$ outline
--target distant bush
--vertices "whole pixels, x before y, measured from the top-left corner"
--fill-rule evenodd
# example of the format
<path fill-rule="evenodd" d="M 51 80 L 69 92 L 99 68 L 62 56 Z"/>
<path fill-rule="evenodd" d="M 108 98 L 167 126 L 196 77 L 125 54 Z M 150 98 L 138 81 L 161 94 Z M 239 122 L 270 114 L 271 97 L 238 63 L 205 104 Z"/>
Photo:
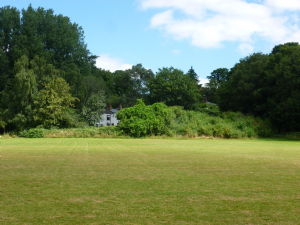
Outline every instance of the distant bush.
<path fill-rule="evenodd" d="M 28 130 L 30 131 L 25 131 L 21 132 L 21 136 L 23 136 L 27 138 L 44 138 L 45 136 L 45 134 L 46 130 L 42 128 L 34 128 L 32 129 Z"/>
<path fill-rule="evenodd" d="M 111 138 L 122 137 L 122 135 L 120 135 L 118 131 L 119 131 L 118 127 L 112 126 L 109 126 L 105 127 L 97 127 L 77 128 L 57 129 L 51 129 L 46 131 L 45 137 L 50 138 Z"/>
<path fill-rule="evenodd" d="M 204 103 L 200 103 L 196 105 L 194 111 L 205 113 L 209 114 L 207 115 L 216 116 L 220 116 L 221 114 L 221 113 L 218 106 L 216 105 Z"/>
<path fill-rule="evenodd" d="M 123 109 L 117 113 L 117 117 L 120 121 L 118 126 L 122 132 L 131 136 L 136 137 L 140 137 L 148 135 L 157 135 L 166 134 L 167 128 L 170 123 L 170 117 L 168 107 L 162 103 L 154 103 L 156 104 L 146 106 L 142 100 L 138 100 L 136 105 L 132 107 Z"/>
<path fill-rule="evenodd" d="M 248 136 L 252 136 L 254 132 L 256 136 L 261 137 L 272 137 L 275 135 L 276 131 L 269 120 L 267 119 L 256 118 L 252 116 L 247 116 L 239 112 L 224 112 L 221 114 L 221 118 L 222 118 L 227 122 L 232 123 L 239 129 L 243 131 L 247 131 L 248 135 Z"/>
<path fill-rule="evenodd" d="M 284 134 L 284 138 L 294 140 L 300 140 L 300 132 L 292 132 L 288 133 L 285 135 Z"/>
<path fill-rule="evenodd" d="M 171 112 L 175 115 L 169 117 L 173 119 L 170 124 L 169 129 L 172 130 L 172 135 L 181 135 L 189 137 L 202 136 L 206 136 L 222 138 L 256 138 L 260 136 L 266 137 L 272 135 L 272 129 L 269 123 L 265 121 L 249 116 L 246 116 L 241 113 L 228 112 L 224 113 L 220 113 L 220 116 L 216 116 L 204 111 L 186 111 L 181 107 L 175 106 L 169 108 Z"/>
<path fill-rule="evenodd" d="M 188 111 L 179 106 L 167 107 L 161 103 L 157 103 L 153 105 L 146 106 L 140 99 L 136 106 L 120 111 L 117 116 L 121 121 L 119 125 L 121 131 L 125 134 L 135 137 L 154 135 L 159 135 L 191 137 L 205 136 L 223 138 L 247 138 L 268 137 L 273 134 L 270 125 L 264 121 L 250 116 L 246 116 L 241 113 L 228 112 L 224 113 L 220 113 L 217 106 L 208 106 L 207 104 L 200 106 L 203 108 L 198 108 L 198 111 Z"/>
<path fill-rule="evenodd" d="M 90 124 L 84 118 L 79 115 L 76 109 L 68 108 L 70 109 L 65 110 L 65 111 L 61 119 L 59 128 L 83 128 L 88 126 Z"/>
<path fill-rule="evenodd" d="M 177 106 L 168 107 L 162 103 L 158 103 L 146 106 L 141 99 L 137 103 L 134 107 L 124 109 L 118 112 L 117 116 L 120 121 L 119 126 L 101 127 L 70 128 L 60 129 L 56 128 L 48 129 L 37 128 L 22 132 L 21 135 L 28 138 L 54 137 L 65 138 L 113 138 L 122 137 L 120 138 L 135 137 L 149 137 L 153 136 L 172 137 L 178 137 L 191 138 L 204 136 L 207 137 L 226 138 L 231 139 L 246 138 L 269 137 L 274 137 L 275 133 L 269 121 L 264 120 L 250 116 L 246 116 L 241 113 L 231 112 L 221 113 L 219 117 L 205 112 L 183 110 L 183 107 Z M 299 134 L 296 133 L 289 135 L 294 138 Z"/>

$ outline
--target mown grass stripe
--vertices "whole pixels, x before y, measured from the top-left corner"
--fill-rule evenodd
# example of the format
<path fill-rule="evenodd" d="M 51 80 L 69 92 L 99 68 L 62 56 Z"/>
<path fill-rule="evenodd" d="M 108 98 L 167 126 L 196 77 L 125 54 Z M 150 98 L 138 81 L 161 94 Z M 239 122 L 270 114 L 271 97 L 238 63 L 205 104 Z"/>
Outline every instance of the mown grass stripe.
<path fill-rule="evenodd" d="M 97 139 L 79 138 L 77 139 L 0 139 L 2 150 L 1 181 L 2 217 L 0 221 L 5 224 L 119 224 L 294 224 L 300 222 L 300 141 L 242 140 L 200 139 L 196 140 L 132 139 Z"/>

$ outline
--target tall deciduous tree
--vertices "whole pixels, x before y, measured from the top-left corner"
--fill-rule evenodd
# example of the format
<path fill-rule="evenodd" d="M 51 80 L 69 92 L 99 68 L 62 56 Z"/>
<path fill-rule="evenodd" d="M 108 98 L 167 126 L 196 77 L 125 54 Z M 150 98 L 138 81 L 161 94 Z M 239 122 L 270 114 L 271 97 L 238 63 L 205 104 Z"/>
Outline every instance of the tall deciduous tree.
<path fill-rule="evenodd" d="M 217 92 L 220 98 L 219 103 L 220 108 L 224 111 L 239 111 L 245 113 L 254 113 L 258 103 L 254 96 L 255 92 L 261 87 L 261 82 L 264 74 L 265 66 L 269 56 L 261 53 L 255 53 L 242 59 L 231 69 L 230 74 L 230 78 L 228 82 L 223 82 Z"/>
<path fill-rule="evenodd" d="M 41 90 L 43 87 L 43 83 L 47 83 L 51 81 L 51 79 L 64 76 L 64 71 L 56 69 L 52 64 L 48 64 L 46 61 L 46 59 L 37 55 L 36 55 L 33 60 L 30 61 L 30 67 L 31 69 L 34 73 L 35 74 L 38 85 L 38 89 Z M 15 69 L 17 69 L 16 67 L 15 65 Z"/>
<path fill-rule="evenodd" d="M 223 111 L 232 110 L 263 117 L 271 120 L 273 125 L 280 131 L 300 131 L 300 76 L 300 46 L 296 43 L 288 43 L 284 45 L 275 46 L 271 54 L 267 55 L 260 53 L 253 54 L 243 59 L 232 68 L 230 72 L 230 80 L 222 84 L 218 91 L 220 98 L 219 106 Z"/>
<path fill-rule="evenodd" d="M 269 55 L 274 54 L 276 54 L 280 52 L 281 50 L 281 48 L 292 47 L 298 46 L 299 45 L 298 42 L 288 42 L 288 43 L 276 45 L 272 50 L 271 54 Z"/>
<path fill-rule="evenodd" d="M 68 83 L 62 78 L 55 78 L 48 83 L 44 84 L 44 89 L 40 90 L 35 100 L 36 109 L 33 111 L 35 112 L 34 117 L 35 121 L 37 121 L 41 124 L 46 128 L 49 128 L 53 126 L 60 126 L 61 120 L 63 120 L 64 113 L 69 107 L 74 106 L 75 99 L 77 99 L 70 94 L 70 87 Z"/>
<path fill-rule="evenodd" d="M 1 108 L 0 109 L 0 127 L 4 129 L 7 123 L 3 120 L 2 115 L 3 112 Z"/>
<path fill-rule="evenodd" d="M 212 80 L 210 79 L 214 79 L 217 84 L 217 88 L 216 86 L 217 89 L 220 85 L 222 83 L 229 80 L 229 72 L 227 68 L 221 68 L 214 70 L 211 74 L 211 76 L 207 76 L 207 79 Z"/>
<path fill-rule="evenodd" d="M 143 68 L 142 64 L 138 64 L 129 69 L 122 71 L 118 70 L 114 72 L 114 84 L 115 92 L 118 97 L 115 101 L 116 103 L 121 104 L 125 107 L 133 106 L 136 102 L 136 100 L 142 98 L 148 101 L 149 89 L 149 81 L 154 77 L 154 73 L 149 69 Z"/>
<path fill-rule="evenodd" d="M 165 68 L 159 69 L 159 72 L 157 72 L 155 78 L 152 79 L 149 84 L 150 90 L 150 95 L 152 102 L 165 102 L 166 105 L 171 106 L 177 105 L 182 106 L 186 109 L 193 109 L 194 105 L 201 101 L 201 95 L 198 87 L 196 83 L 192 80 L 190 78 L 188 74 L 184 74 L 183 71 L 171 67 L 169 68 Z"/>
<path fill-rule="evenodd" d="M 22 55 L 26 55 L 31 62 L 37 55 L 41 58 L 45 58 L 47 63 L 52 65 L 56 68 L 65 71 L 65 78 L 73 87 L 73 94 L 77 94 L 81 76 L 87 75 L 91 73 L 91 69 L 94 65 L 95 56 L 91 55 L 84 41 L 84 33 L 82 28 L 75 23 L 71 23 L 70 18 L 60 15 L 55 15 L 52 9 L 46 10 L 40 7 L 35 9 L 30 5 L 27 9 L 23 9 L 21 14 L 16 8 L 8 6 L 4 7 L 0 11 L 0 53 L 1 55 L 0 64 L 5 66 L 0 69 L 3 75 L 2 80 L 7 84 L 12 83 L 15 74 L 13 71 L 14 62 L 18 60 Z M 4 85 L 0 85 L 0 92 L 4 89 Z"/>
<path fill-rule="evenodd" d="M 6 85 L 8 88 L 12 88 L 14 75 L 13 69 L 15 61 L 19 60 L 22 54 L 18 48 L 18 44 L 20 44 L 20 25 L 21 27 L 20 20 L 20 13 L 15 7 L 5 6 L 0 11 L 0 75 L 1 73 L 0 80 L 0 92 L 4 89 Z"/>
<path fill-rule="evenodd" d="M 219 83 L 213 78 L 209 80 L 209 84 L 208 82 L 205 87 L 201 87 L 200 90 L 201 90 L 200 92 L 206 100 L 213 103 L 217 103 L 219 102 L 219 98 L 218 91 Z"/>
<path fill-rule="evenodd" d="M 26 56 L 22 56 L 20 60 L 15 63 L 15 70 L 16 74 L 14 78 L 14 84 L 12 89 L 10 91 L 7 87 L 3 92 L 2 104 L 4 107 L 3 117 L 8 123 L 12 123 L 18 130 L 22 130 L 25 127 L 30 125 L 33 121 L 33 102 L 38 90 L 37 87 L 36 76 L 33 70 L 29 68 L 29 61 Z"/>
<path fill-rule="evenodd" d="M 59 77 L 64 78 L 71 87 L 70 91 L 73 96 L 87 100 L 92 93 L 86 93 L 86 86 L 82 79 L 87 76 L 94 75 L 97 77 L 93 72 L 98 71 L 95 66 L 95 62 L 96 56 L 91 55 L 84 41 L 84 33 L 82 28 L 77 24 L 71 22 L 69 18 L 62 15 L 55 15 L 52 9 L 47 10 L 41 7 L 35 9 L 30 4 L 29 7 L 20 11 L 13 7 L 8 6 L 4 7 L 0 10 L 0 99 L 1 103 L 0 107 L 4 109 L 3 115 L 9 122 L 8 126 L 15 124 L 18 128 L 35 126 L 38 121 L 32 122 L 33 115 L 29 116 L 29 112 L 33 110 L 35 106 L 31 103 L 24 108 L 22 104 L 22 98 L 27 99 L 26 95 L 22 96 L 23 89 L 16 90 L 17 86 L 16 81 L 23 84 L 33 81 L 34 76 L 37 90 L 44 89 L 43 83 L 50 83 L 50 81 Z M 19 61 L 25 55 L 30 63 L 25 72 L 20 70 L 15 62 Z M 78 104 L 78 109 L 83 106 Z M 24 115 L 24 110 L 28 113 Z"/>
<path fill-rule="evenodd" d="M 83 107 L 82 114 L 90 123 L 91 124 L 96 125 L 96 123 L 100 120 L 98 119 L 102 119 L 102 114 L 105 109 L 106 106 L 105 95 L 104 91 L 100 91 L 97 93 L 95 93 L 91 95 L 87 101 L 87 104 Z"/>
<path fill-rule="evenodd" d="M 132 68 L 127 70 L 131 75 L 132 78 L 134 82 L 134 90 L 136 93 L 137 98 L 139 98 L 139 96 L 143 96 L 142 97 L 147 93 L 149 92 L 149 90 L 148 86 L 149 82 L 154 76 L 154 74 L 151 69 L 147 69 L 142 66 L 142 64 L 138 64 L 134 66 L 132 66 Z"/>
<path fill-rule="evenodd" d="M 255 96 L 257 100 L 257 113 L 263 114 L 266 117 L 270 118 L 274 125 L 281 131 L 300 131 L 300 45 L 287 45 L 280 48 L 280 51 L 275 54 L 271 54 L 266 66 L 266 69 L 261 88 L 256 91 Z"/>
<path fill-rule="evenodd" d="M 96 77 L 94 76 L 90 75 L 82 78 L 82 87 L 83 97 L 81 100 L 82 107 L 83 107 L 88 104 L 87 102 L 88 100 L 91 96 L 100 92 L 105 96 L 107 89 L 103 80 L 102 77 Z"/>

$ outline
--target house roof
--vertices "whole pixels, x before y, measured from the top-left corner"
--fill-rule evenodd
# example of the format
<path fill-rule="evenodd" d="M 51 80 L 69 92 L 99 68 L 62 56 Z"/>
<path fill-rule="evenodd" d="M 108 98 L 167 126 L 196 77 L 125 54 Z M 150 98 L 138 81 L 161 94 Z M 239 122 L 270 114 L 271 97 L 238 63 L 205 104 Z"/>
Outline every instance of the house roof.
<path fill-rule="evenodd" d="M 105 114 L 114 114 L 114 113 L 107 109 L 102 113 Z"/>
<path fill-rule="evenodd" d="M 120 110 L 116 109 L 112 109 L 112 110 L 107 109 L 102 113 L 105 114 L 115 114 Z"/>
<path fill-rule="evenodd" d="M 207 101 L 206 103 L 209 104 L 218 106 L 217 105 L 217 104 L 210 102 Z"/>
<path fill-rule="evenodd" d="M 111 111 L 114 113 L 116 113 L 120 110 L 116 109 L 113 109 Z"/>

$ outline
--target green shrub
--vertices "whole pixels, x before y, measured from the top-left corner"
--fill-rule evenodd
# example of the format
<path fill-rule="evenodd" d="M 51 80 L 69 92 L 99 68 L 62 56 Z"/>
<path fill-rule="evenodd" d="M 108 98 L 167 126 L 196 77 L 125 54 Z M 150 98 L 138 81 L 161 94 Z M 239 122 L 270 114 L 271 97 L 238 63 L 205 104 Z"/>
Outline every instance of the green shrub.
<path fill-rule="evenodd" d="M 56 129 L 51 129 L 46 131 L 45 137 L 60 138 L 108 138 L 122 137 L 122 134 L 119 134 L 119 128 L 114 126 L 109 126 L 105 127 L 99 127 L 101 128 L 96 127 L 76 128 Z"/>
<path fill-rule="evenodd" d="M 46 130 L 42 128 L 34 128 L 32 129 L 31 129 L 28 131 L 27 132 L 25 131 L 22 132 L 21 135 L 27 138 L 44 138 L 45 136 L 45 132 Z"/>
<path fill-rule="evenodd" d="M 152 105 L 146 106 L 142 100 L 138 100 L 136 105 L 134 107 L 126 108 L 122 110 L 117 113 L 117 118 L 121 121 L 118 125 L 122 132 L 131 136 L 136 137 L 140 137 L 148 135 L 161 135 L 166 133 L 168 124 L 170 123 L 169 112 L 168 107 L 161 103 L 156 103 Z"/>
<path fill-rule="evenodd" d="M 198 136 L 202 136 L 222 138 L 245 138 L 268 137 L 274 137 L 275 134 L 269 121 L 250 116 L 246 116 L 241 113 L 229 112 L 222 113 L 221 116 L 214 116 L 207 113 L 196 111 L 188 111 L 179 106 L 166 107 L 163 103 L 158 103 L 146 106 L 141 99 L 137 103 L 134 107 L 126 108 L 118 112 L 117 116 L 120 121 L 119 126 L 102 127 L 66 128 L 64 129 L 52 128 L 48 130 L 35 128 L 28 131 L 23 131 L 21 135 L 28 138 L 53 137 L 83 138 L 94 137 L 104 138 L 108 137 L 112 138 L 119 137 L 125 138 L 132 137 L 158 136 L 167 137 L 188 137 L 193 138 Z M 298 135 L 292 134 L 293 137 Z"/>
<path fill-rule="evenodd" d="M 78 113 L 76 109 L 69 108 L 67 111 L 66 109 L 61 119 L 59 128 L 84 128 L 88 126 L 88 121 L 86 121 L 86 119 L 82 117 Z"/>
<path fill-rule="evenodd" d="M 212 116 L 220 116 L 221 114 L 220 110 L 219 112 L 219 107 L 215 105 L 211 104 L 204 103 L 200 103 L 195 106 L 195 111 L 205 113 Z"/>
<path fill-rule="evenodd" d="M 293 140 L 300 140 L 300 132 L 292 132 L 290 133 L 286 133 L 288 134 L 284 135 L 284 139 L 285 138 Z"/>
<path fill-rule="evenodd" d="M 186 111 L 181 108 L 183 107 L 172 106 L 174 107 L 169 107 L 170 111 L 174 114 L 170 125 L 170 129 L 173 135 L 188 135 L 196 132 L 198 136 L 204 136 L 224 138 L 255 138 L 259 136 L 257 127 L 264 127 L 265 130 L 268 129 L 268 132 L 272 131 L 271 125 L 264 121 L 258 118 L 258 120 L 251 116 L 246 116 L 241 113 L 237 112 L 228 112 L 224 113 L 219 117 L 210 115 L 207 113 L 196 111 Z"/>

